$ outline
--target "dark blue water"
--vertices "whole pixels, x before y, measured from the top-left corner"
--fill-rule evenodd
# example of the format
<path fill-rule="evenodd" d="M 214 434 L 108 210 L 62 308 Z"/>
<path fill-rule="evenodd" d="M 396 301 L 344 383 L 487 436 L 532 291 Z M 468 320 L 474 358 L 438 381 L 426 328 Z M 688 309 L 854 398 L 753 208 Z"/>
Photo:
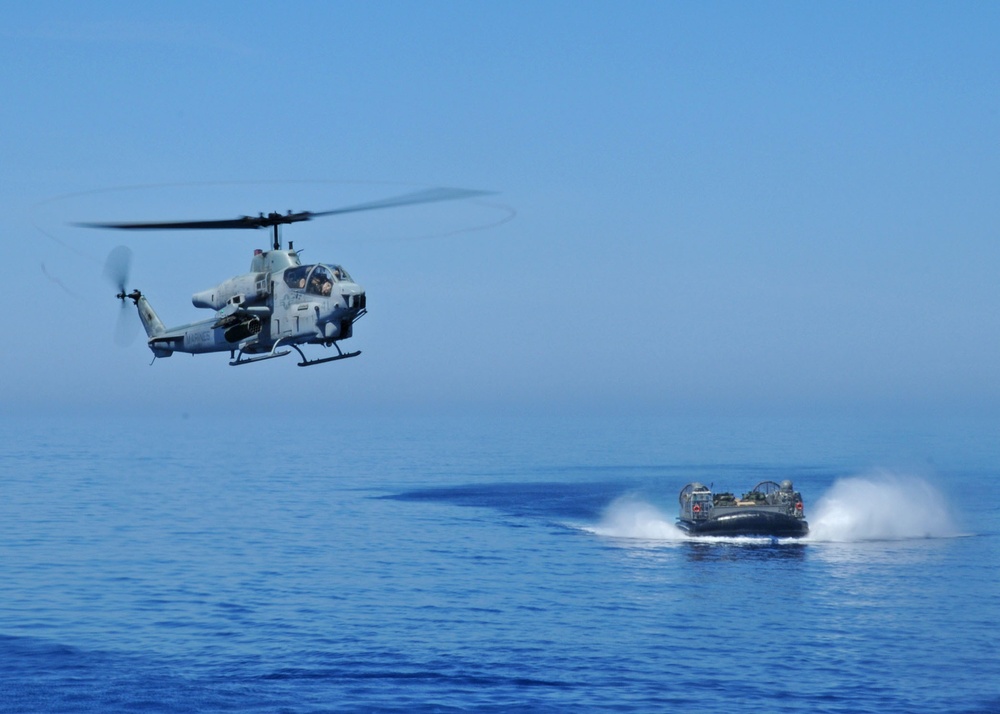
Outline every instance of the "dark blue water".
<path fill-rule="evenodd" d="M 0 439 L 0 710 L 29 712 L 132 711 L 407 711 L 1000 712 L 1000 511 L 997 494 L 1000 465 L 996 421 L 793 421 L 738 419 L 350 418 L 263 422 L 192 417 L 185 419 L 7 421 Z M 742 492 L 762 480 L 791 478 L 804 497 L 814 535 L 803 542 L 756 539 L 690 540 L 672 527 L 677 491 L 691 479 Z"/>

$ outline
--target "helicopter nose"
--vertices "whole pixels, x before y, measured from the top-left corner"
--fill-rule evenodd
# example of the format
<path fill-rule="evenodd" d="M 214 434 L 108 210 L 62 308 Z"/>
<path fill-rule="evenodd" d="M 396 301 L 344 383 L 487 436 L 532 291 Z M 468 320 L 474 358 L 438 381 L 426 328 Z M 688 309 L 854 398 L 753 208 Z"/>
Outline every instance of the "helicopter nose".
<path fill-rule="evenodd" d="M 366 305 L 366 297 L 364 289 L 359 285 L 352 283 L 342 283 L 340 293 L 346 308 L 359 311 L 364 310 Z"/>

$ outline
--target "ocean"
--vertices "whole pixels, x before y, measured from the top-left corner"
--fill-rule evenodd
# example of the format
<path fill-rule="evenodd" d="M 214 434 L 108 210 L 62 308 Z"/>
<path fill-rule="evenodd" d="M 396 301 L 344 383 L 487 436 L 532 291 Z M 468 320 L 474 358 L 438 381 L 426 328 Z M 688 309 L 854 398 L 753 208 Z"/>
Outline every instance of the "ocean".
<path fill-rule="evenodd" d="M 996 418 L 841 417 L 817 418 L 566 416 L 357 416 L 325 399 L 326 411 L 290 418 L 270 408 L 258 415 L 7 419 L 0 437 L 0 710 L 7 712 L 705 712 L 1000 712 L 1000 432 Z M 674 527 L 678 491 L 692 480 L 739 493 L 761 481 L 786 479 L 802 493 L 812 533 L 804 540 L 686 537 Z"/>

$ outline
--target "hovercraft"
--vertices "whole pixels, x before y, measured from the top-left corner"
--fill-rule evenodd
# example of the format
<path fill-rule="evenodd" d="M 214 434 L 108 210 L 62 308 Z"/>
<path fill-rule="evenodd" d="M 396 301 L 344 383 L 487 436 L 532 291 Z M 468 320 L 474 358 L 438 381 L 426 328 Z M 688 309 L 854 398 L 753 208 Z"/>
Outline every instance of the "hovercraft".
<path fill-rule="evenodd" d="M 690 483 L 682 489 L 679 496 L 680 512 L 676 525 L 691 536 L 751 536 L 802 537 L 808 534 L 808 524 L 804 516 L 804 507 L 801 494 L 795 491 L 791 481 L 785 480 L 779 484 L 773 481 L 762 481 L 739 499 L 729 492 L 713 493 L 711 489 L 699 483 Z"/>

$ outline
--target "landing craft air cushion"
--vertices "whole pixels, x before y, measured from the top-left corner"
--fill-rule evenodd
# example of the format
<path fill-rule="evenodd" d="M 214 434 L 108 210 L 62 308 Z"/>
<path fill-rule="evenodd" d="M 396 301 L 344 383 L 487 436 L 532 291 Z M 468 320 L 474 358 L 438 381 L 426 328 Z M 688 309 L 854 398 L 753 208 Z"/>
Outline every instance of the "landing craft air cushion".
<path fill-rule="evenodd" d="M 786 480 L 779 484 L 773 481 L 763 481 L 737 500 L 732 493 L 713 493 L 711 489 L 698 482 L 687 484 L 679 493 L 680 511 L 677 520 L 677 526 L 690 535 L 699 536 L 750 536 L 801 537 L 808 534 L 808 524 L 804 516 L 804 508 L 801 493 L 794 491 L 792 481 Z"/>

